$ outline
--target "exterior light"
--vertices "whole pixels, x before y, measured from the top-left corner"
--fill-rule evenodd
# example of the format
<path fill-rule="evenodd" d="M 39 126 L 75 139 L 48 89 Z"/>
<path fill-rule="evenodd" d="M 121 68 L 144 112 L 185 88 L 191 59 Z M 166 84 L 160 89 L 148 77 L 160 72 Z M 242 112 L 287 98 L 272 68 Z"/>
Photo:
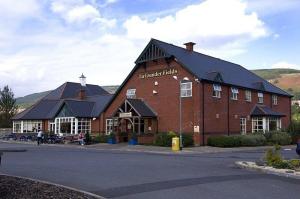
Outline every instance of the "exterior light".
<path fill-rule="evenodd" d="M 188 77 L 184 77 L 183 80 L 188 81 L 190 79 Z"/>
<path fill-rule="evenodd" d="M 173 77 L 176 81 L 178 79 L 177 76 L 173 76 Z"/>
<path fill-rule="evenodd" d="M 82 72 L 82 75 L 79 77 L 81 86 L 84 86 L 85 88 L 86 84 L 86 78 L 83 74 Z"/>

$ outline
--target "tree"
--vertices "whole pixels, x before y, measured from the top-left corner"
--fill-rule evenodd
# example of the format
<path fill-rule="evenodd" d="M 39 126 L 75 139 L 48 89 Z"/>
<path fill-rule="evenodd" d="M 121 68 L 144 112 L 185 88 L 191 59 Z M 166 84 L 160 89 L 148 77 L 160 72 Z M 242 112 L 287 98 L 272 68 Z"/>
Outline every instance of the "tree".
<path fill-rule="evenodd" d="M 14 98 L 14 94 L 11 89 L 7 86 L 5 86 L 2 91 L 0 88 L 0 128 L 7 128 L 12 127 L 12 124 L 11 119 L 17 112 L 17 108 L 18 108 L 16 104 L 16 99 Z"/>

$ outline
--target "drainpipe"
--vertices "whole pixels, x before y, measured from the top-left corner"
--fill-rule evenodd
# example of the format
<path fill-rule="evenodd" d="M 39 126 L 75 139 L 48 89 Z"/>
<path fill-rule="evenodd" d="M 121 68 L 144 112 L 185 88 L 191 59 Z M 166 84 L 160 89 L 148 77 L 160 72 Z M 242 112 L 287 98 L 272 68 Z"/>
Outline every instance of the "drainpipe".
<path fill-rule="evenodd" d="M 205 96 L 204 91 L 204 84 L 206 83 L 202 82 L 202 140 L 203 146 L 205 145 L 205 141 L 204 134 L 205 136 L 204 129 L 205 128 L 204 124 L 205 126 L 204 121 L 204 112 L 205 114 L 204 107 L 204 101 L 205 99 L 204 94 Z"/>
<path fill-rule="evenodd" d="M 228 96 L 227 107 L 227 123 L 228 137 L 230 134 L 229 130 L 230 132 L 230 123 L 229 119 L 230 115 L 229 111 L 231 110 L 229 108 L 230 104 L 229 106 L 230 100 L 229 102 L 230 98 L 230 91 L 229 93 L 230 89 L 228 86 L 228 93 L 227 91 Z"/>

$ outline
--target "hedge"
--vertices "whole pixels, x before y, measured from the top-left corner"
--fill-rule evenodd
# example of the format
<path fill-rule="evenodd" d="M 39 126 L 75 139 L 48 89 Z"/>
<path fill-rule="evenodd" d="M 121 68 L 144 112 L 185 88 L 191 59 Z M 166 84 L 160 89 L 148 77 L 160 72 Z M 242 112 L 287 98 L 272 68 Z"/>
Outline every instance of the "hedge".
<path fill-rule="evenodd" d="M 98 135 L 94 137 L 92 137 L 92 143 L 106 143 L 108 138 L 108 136 L 107 135 L 101 134 L 102 135 Z"/>
<path fill-rule="evenodd" d="M 158 133 L 157 135 L 156 135 L 154 144 L 157 146 L 171 147 L 172 145 L 172 138 L 175 137 L 180 137 L 177 134 L 171 131 L 167 133 L 165 132 Z M 182 136 L 183 145 L 184 147 L 193 146 L 194 142 L 193 141 L 193 135 L 190 133 L 183 133 Z"/>
<path fill-rule="evenodd" d="M 264 134 L 260 133 L 251 134 L 247 135 L 241 135 L 221 136 L 213 136 L 208 138 L 208 144 L 209 146 L 222 147 L 232 147 L 251 146 L 262 146 L 267 144 L 272 145 L 277 144 L 282 145 L 286 145 L 291 144 L 291 137 L 288 133 L 284 132 L 269 132 Z"/>

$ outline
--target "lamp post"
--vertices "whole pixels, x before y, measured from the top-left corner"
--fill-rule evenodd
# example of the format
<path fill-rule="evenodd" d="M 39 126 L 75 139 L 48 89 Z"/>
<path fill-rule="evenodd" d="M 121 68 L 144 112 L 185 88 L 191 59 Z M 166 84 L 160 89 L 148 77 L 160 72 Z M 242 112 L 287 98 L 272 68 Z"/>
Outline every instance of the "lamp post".
<path fill-rule="evenodd" d="M 180 150 L 182 150 L 183 146 L 182 131 L 182 98 L 181 85 L 183 81 L 187 81 L 190 80 L 186 77 L 185 77 L 181 80 L 179 80 L 179 138 L 180 146 Z M 178 80 L 178 77 L 177 76 L 173 76 L 174 79 L 177 80 Z"/>

